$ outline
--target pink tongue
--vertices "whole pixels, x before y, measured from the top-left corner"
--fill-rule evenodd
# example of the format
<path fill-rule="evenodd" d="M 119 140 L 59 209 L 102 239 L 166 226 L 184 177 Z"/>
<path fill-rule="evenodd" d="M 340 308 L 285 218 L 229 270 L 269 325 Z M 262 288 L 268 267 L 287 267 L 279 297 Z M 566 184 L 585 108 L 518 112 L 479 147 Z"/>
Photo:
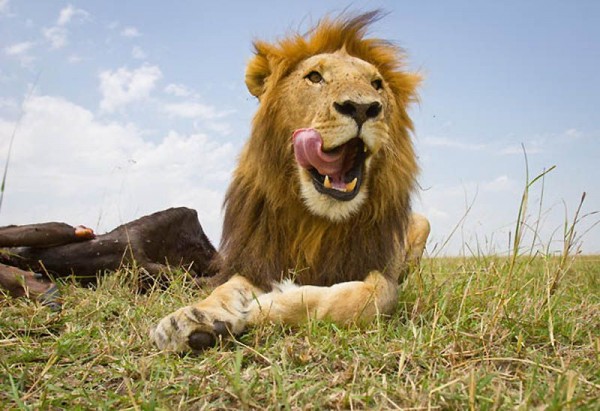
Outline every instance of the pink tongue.
<path fill-rule="evenodd" d="M 319 133 L 314 129 L 298 129 L 292 135 L 295 157 L 300 166 L 307 169 L 314 168 L 322 175 L 328 175 L 334 180 L 341 181 L 344 163 L 345 145 L 334 153 L 326 153 L 322 151 L 322 146 L 323 142 Z"/>

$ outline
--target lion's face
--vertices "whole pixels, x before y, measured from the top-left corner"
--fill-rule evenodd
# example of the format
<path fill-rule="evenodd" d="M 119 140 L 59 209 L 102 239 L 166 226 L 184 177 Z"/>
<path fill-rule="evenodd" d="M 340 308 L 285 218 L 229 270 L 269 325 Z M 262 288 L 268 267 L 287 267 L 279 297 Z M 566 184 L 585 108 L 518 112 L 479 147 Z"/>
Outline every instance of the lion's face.
<path fill-rule="evenodd" d="M 389 131 L 385 115 L 389 108 L 385 80 L 373 65 L 340 50 L 334 53 L 318 54 L 303 61 L 281 82 L 281 90 L 288 97 L 283 112 L 287 129 L 293 130 L 293 148 L 295 156 L 297 173 L 302 199 L 311 212 L 334 221 L 341 221 L 356 212 L 368 197 L 368 179 L 372 160 L 387 143 Z"/>

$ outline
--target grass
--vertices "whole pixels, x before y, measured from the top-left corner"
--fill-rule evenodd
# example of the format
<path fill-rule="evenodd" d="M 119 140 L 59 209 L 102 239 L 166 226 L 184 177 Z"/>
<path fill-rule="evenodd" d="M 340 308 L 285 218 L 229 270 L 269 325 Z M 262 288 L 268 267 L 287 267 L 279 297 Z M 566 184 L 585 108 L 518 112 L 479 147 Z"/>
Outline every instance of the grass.
<path fill-rule="evenodd" d="M 367 409 L 600 409 L 600 256 L 570 258 L 566 266 L 561 257 L 506 257 L 436 258 L 424 260 L 420 271 L 411 274 L 403 286 L 395 315 L 364 328 L 336 326 L 326 322 L 310 322 L 296 330 L 281 326 L 265 326 L 253 329 L 235 341 L 229 341 L 198 356 L 181 356 L 158 352 L 147 338 L 148 329 L 167 313 L 204 295 L 203 291 L 193 288 L 182 272 L 172 272 L 173 282 L 167 290 L 155 290 L 142 296 L 133 285 L 137 272 L 125 269 L 104 278 L 95 290 L 80 288 L 70 283 L 61 285 L 65 303 L 62 313 L 53 313 L 31 301 L 0 298 L 0 409 L 41 409 L 84 408 L 149 410 L 154 409 Z M 505 281 L 511 269 L 511 281 Z"/>
<path fill-rule="evenodd" d="M 256 327 L 234 341 L 221 341 L 219 346 L 198 355 L 180 356 L 159 351 L 149 342 L 148 331 L 163 316 L 206 295 L 206 291 L 195 288 L 184 271 L 171 271 L 169 288 L 140 294 L 136 286 L 140 273 L 134 266 L 101 278 L 95 290 L 78 287 L 71 282 L 61 284 L 65 308 L 56 314 L 30 300 L 0 298 L 0 409 L 341 409 L 461 409 L 482 410 L 511 409 L 600 409 L 600 256 L 577 256 L 581 236 L 574 228 L 597 212 L 581 214 L 585 193 L 571 221 L 566 218 L 562 236 L 564 247 L 559 256 L 539 251 L 538 223 L 530 224 L 527 210 L 529 190 L 537 181 L 541 181 L 551 168 L 530 181 L 528 173 L 510 249 L 506 257 L 480 255 L 460 258 L 428 258 L 403 282 L 396 313 L 361 329 L 357 326 L 341 327 L 322 321 L 311 321 L 296 329 L 276 325 Z M 534 239 L 529 249 L 524 245 L 528 235 Z M 600 224 L 599 220 L 588 227 L 588 231 Z"/>

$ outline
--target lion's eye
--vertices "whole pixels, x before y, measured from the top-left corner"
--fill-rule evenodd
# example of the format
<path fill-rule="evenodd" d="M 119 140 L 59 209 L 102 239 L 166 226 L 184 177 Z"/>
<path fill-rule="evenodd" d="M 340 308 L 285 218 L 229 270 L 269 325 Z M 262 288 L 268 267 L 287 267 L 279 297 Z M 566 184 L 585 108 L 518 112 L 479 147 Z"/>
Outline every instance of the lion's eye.
<path fill-rule="evenodd" d="M 322 78 L 321 74 L 316 71 L 312 71 L 307 75 L 304 77 L 306 78 L 313 83 L 317 84 L 322 82 L 323 80 L 323 76 Z"/>
<path fill-rule="evenodd" d="M 383 83 L 381 79 L 376 79 L 371 82 L 372 87 L 376 90 L 378 90 L 378 91 L 383 89 Z"/>

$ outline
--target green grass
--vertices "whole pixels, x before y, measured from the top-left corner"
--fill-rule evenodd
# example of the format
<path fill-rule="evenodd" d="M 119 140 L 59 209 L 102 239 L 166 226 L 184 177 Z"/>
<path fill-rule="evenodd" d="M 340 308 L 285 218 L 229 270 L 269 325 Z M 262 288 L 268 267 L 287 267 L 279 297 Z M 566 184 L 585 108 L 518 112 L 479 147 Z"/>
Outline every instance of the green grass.
<path fill-rule="evenodd" d="M 0 299 L 0 409 L 205 409 L 369 409 L 600 409 L 600 257 L 579 257 L 565 265 L 560 258 L 541 257 L 515 259 L 494 257 L 425 259 L 419 272 L 412 274 L 404 284 L 395 314 L 365 328 L 339 327 L 327 322 L 311 322 L 297 329 L 278 326 L 265 326 L 250 330 L 237 341 L 224 342 L 199 356 L 180 356 L 158 352 L 147 338 L 149 328 L 170 311 L 205 295 L 191 286 L 182 273 L 174 273 L 170 288 L 139 295 L 133 285 L 137 273 L 125 269 L 105 278 L 95 290 L 79 288 L 69 282 L 61 286 L 66 301 L 62 313 L 52 313 L 33 302 L 20 299 Z"/>

